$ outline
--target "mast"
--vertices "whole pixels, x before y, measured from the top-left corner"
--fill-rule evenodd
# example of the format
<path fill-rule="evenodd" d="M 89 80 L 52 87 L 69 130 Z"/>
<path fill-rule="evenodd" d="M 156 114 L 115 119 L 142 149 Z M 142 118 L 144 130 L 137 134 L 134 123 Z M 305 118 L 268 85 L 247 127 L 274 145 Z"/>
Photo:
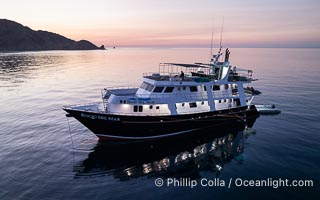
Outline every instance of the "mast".
<path fill-rule="evenodd" d="M 228 62 L 229 61 L 229 57 L 230 53 L 229 49 L 227 47 L 225 54 L 225 61 L 223 62 Z"/>
<path fill-rule="evenodd" d="M 220 56 L 222 55 L 221 50 L 222 52 L 222 39 L 224 24 L 224 18 L 223 16 L 223 20 L 222 24 L 220 37 L 219 50 L 217 54 L 213 54 L 210 62 L 211 66 L 210 67 L 210 73 L 213 74 L 217 73 L 216 68 L 218 66 L 216 66 L 219 61 Z M 221 74 L 221 68 L 219 68 L 218 73 L 219 74 Z M 211 55 L 212 53 L 212 43 L 211 44 Z M 213 31 L 212 33 L 212 39 L 213 37 Z M 210 41 L 212 42 L 213 39 Z"/>
<path fill-rule="evenodd" d="M 222 29 L 221 27 L 220 41 L 220 46 L 218 54 L 218 60 L 221 54 L 222 55 L 221 51 L 222 49 L 222 39 L 224 24 L 224 18 L 223 16 Z"/>

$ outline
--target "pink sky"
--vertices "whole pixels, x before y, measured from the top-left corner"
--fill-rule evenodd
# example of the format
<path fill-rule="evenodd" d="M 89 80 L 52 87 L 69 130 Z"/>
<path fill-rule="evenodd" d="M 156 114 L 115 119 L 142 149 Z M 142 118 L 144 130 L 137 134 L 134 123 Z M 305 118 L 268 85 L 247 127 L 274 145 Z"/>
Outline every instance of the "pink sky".
<path fill-rule="evenodd" d="M 272 0 L 226 0 L 222 1 L 208 0 L 200 0 L 196 1 L 188 0 L 181 1 L 165 0 L 89 0 L 68 1 L 58 0 L 54 1 L 38 0 L 21 1 L 17 0 L 2 0 L 0 10 L 0 17 L 16 21 L 35 30 L 46 30 L 60 34 L 75 40 L 86 39 L 91 41 L 97 45 L 115 46 L 210 46 L 212 26 L 214 33 L 214 44 L 218 45 L 222 21 L 224 17 L 224 28 L 223 39 L 225 46 L 244 47 L 320 47 L 320 11 L 320 1 L 312 0 L 284 0 L 280 1 Z"/>

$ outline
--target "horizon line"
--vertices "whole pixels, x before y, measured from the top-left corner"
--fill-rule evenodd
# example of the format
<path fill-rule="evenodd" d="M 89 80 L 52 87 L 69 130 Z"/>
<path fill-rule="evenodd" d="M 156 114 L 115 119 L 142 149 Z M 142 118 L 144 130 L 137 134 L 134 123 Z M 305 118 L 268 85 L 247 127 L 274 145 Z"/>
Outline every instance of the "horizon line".
<path fill-rule="evenodd" d="M 118 48 L 210 48 L 210 46 L 200 45 L 117 45 L 104 45 L 107 49 L 115 47 Z M 225 45 L 221 47 L 224 48 L 274 48 L 281 49 L 279 48 L 291 49 L 295 49 L 299 48 L 304 49 L 316 49 L 320 48 L 320 46 L 236 46 L 230 45 L 232 46 Z M 216 48 L 221 48 L 219 47 L 213 47 L 213 49 Z"/>

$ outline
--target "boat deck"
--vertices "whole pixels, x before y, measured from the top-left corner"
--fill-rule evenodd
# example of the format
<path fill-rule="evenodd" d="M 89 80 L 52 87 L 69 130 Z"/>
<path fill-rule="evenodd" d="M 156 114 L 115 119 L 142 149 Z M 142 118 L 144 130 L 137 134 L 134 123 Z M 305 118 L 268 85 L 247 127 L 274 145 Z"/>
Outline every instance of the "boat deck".
<path fill-rule="evenodd" d="M 84 111 L 88 112 L 89 111 L 99 113 L 106 113 L 106 111 L 103 103 L 101 102 L 93 102 L 95 103 L 81 104 L 66 106 L 62 107 L 65 109 L 67 109 L 80 111 Z"/>

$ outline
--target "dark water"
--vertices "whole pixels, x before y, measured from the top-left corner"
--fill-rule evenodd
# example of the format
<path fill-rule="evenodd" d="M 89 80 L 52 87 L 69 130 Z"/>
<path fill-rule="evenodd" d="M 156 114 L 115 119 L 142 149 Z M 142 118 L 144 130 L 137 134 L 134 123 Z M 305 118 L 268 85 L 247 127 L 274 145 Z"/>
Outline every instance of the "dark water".
<path fill-rule="evenodd" d="M 231 125 L 212 131 L 206 131 L 190 136 L 173 140 L 149 143 L 119 144 L 109 143 L 99 144 L 95 136 L 75 120 L 66 117 L 62 109 L 63 105 L 100 101 L 100 89 L 107 86 L 139 85 L 143 72 L 158 71 L 158 62 L 208 62 L 209 53 L 208 49 L 120 49 L 104 51 L 79 51 L 67 52 L 63 51 L 9 54 L 0 54 L 0 199 L 162 199 L 166 198 L 185 199 L 284 199 L 320 199 L 320 193 L 320 114 L 320 65 L 320 49 L 231 49 L 231 63 L 241 67 L 253 68 L 255 77 L 260 79 L 252 85 L 264 93 L 254 99 L 256 103 L 273 103 L 283 111 L 279 116 L 259 116 L 250 131 L 242 131 L 242 125 Z M 233 184 L 228 188 L 229 179 L 239 178 L 251 180 L 271 179 L 313 180 L 313 187 L 237 187 Z M 168 186 L 156 187 L 154 183 L 158 177 L 164 180 L 186 178 L 197 181 L 198 186 L 192 188 L 187 186 L 181 187 Z M 226 181 L 226 186 L 204 187 L 199 184 L 204 179 Z"/>

